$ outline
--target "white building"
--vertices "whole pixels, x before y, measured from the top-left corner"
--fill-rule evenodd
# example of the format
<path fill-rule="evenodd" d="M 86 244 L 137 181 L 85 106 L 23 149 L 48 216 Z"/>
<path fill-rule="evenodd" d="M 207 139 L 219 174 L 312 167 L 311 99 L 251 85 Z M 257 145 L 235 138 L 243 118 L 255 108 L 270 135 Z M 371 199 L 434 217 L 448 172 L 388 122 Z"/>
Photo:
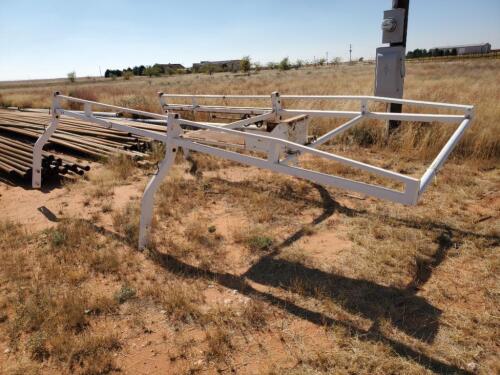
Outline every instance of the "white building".
<path fill-rule="evenodd" d="M 483 43 L 481 44 L 476 44 L 456 45 L 433 48 L 439 50 L 457 50 L 457 55 L 476 54 L 483 54 L 491 52 L 491 43 Z"/>

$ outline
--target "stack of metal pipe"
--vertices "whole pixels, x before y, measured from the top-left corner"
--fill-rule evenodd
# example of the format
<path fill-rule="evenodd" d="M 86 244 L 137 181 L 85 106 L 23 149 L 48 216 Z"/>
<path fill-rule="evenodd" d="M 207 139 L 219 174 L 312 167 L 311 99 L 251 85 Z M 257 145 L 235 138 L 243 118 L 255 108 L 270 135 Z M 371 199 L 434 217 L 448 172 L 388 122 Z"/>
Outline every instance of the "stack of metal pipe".
<path fill-rule="evenodd" d="M 100 127 L 90 122 L 82 121 L 62 116 L 56 131 L 50 138 L 46 148 L 51 150 L 56 149 L 59 154 L 43 151 L 42 174 L 47 175 L 81 175 L 90 169 L 88 165 L 80 164 L 69 155 L 75 154 L 83 158 L 100 159 L 119 154 L 123 154 L 135 159 L 144 159 L 152 147 L 152 140 L 127 133 Z M 48 110 L 38 109 L 19 110 L 13 109 L 0 109 L 0 171 L 22 177 L 31 176 L 33 145 L 50 123 L 51 116 Z M 112 120 L 145 129 L 161 132 L 166 132 L 166 124 L 150 124 L 145 121 L 122 118 L 119 113 L 94 113 L 94 115 L 105 118 L 116 117 Z M 65 157 L 61 158 L 59 153 L 63 153 Z"/>
<path fill-rule="evenodd" d="M 49 141 L 49 144 L 57 145 L 65 149 L 96 158 L 107 157 L 114 154 L 124 154 L 137 159 L 144 158 L 150 146 L 150 140 L 110 129 L 106 129 L 96 126 L 91 123 L 62 117 L 60 121 L 59 127 Z M 45 127 L 49 124 L 51 117 L 48 113 L 11 111 L 7 110 L 0 110 L 0 130 L 5 134 L 24 137 L 34 141 L 44 132 Z"/>
<path fill-rule="evenodd" d="M 0 136 L 0 170 L 6 173 L 24 178 L 31 176 L 32 168 L 32 163 L 33 145 L 5 136 Z M 56 175 L 83 175 L 85 171 L 90 170 L 90 167 L 55 155 L 44 151 L 42 155 L 42 172 L 45 176 Z"/>

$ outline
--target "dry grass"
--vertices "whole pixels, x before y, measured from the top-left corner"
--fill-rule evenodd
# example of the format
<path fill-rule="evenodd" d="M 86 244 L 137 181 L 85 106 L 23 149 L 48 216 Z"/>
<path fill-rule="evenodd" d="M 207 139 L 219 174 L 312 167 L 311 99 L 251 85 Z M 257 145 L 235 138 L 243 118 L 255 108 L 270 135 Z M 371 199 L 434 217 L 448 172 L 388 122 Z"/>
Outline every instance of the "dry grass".
<path fill-rule="evenodd" d="M 129 370 L 123 363 L 133 364 L 133 371 L 152 372 L 153 366 L 169 364 L 164 373 L 350 374 L 499 373 L 497 356 L 499 247 L 498 142 L 494 86 L 489 77 L 498 75 L 498 62 L 477 61 L 478 70 L 470 70 L 469 63 L 409 65 L 408 96 L 420 99 L 472 103 L 480 98 L 490 106 L 479 104 L 477 122 L 455 156 L 481 159 L 448 163 L 419 204 L 410 208 L 361 197 L 353 197 L 335 189 L 326 189 L 298 180 L 192 153 L 193 164 L 179 159 L 157 195 L 153 246 L 143 253 L 136 252 L 138 221 L 138 201 L 117 200 L 116 187 L 127 184 L 145 185 L 146 177 L 136 172 L 129 178 L 129 160 L 115 159 L 78 186 L 68 187 L 68 195 L 82 188 L 90 203 L 95 198 L 103 199 L 101 227 L 91 220 L 63 218 L 54 228 L 29 235 L 20 224 L 0 222 L 0 349 L 9 348 L 11 353 L 0 358 L 0 373 L 14 374 L 59 373 L 103 374 Z M 166 87 L 173 92 L 241 92 L 243 86 L 258 94 L 278 90 L 290 93 L 370 93 L 372 66 L 347 67 L 263 73 L 244 78 L 230 75 L 167 77 L 148 80 L 78 83 L 82 89 L 95 88 L 97 99 L 116 103 L 129 100 L 146 109 L 150 103 L 135 98 Z M 446 132 L 420 128 L 412 124 L 387 145 L 376 129 L 361 129 L 347 135 L 340 143 L 328 147 L 360 160 L 372 158 L 388 167 L 411 174 L 420 170 L 422 161 L 432 157 L 426 149 L 438 147 Z M 346 176 L 354 174 L 352 170 L 310 161 L 311 165 Z M 1 89 L 4 100 L 19 100 L 28 90 L 20 86 L 7 94 Z M 35 87 L 28 99 L 41 101 L 48 88 Z M 314 124 L 317 129 L 333 125 L 327 122 Z"/>
<path fill-rule="evenodd" d="M 9 229 L 9 238 L 11 242 L 1 242 L 0 251 L 5 265 L 17 263 L 18 267 L 2 267 L 0 271 L 7 303 L 6 317 L 3 329 L 9 339 L 9 348 L 20 355 L 19 366 L 14 366 L 9 369 L 9 373 L 38 371 L 38 364 L 49 360 L 56 368 L 73 373 L 86 374 L 108 373 L 116 367 L 111 353 L 119 349 L 121 345 L 117 337 L 112 334 L 92 329 L 93 316 L 116 312 L 116 304 L 109 296 L 96 294 L 85 286 L 93 274 L 118 274 L 118 255 L 108 242 L 97 234 L 91 225 L 83 221 L 64 220 L 55 228 L 37 235 L 28 242 L 27 237 L 22 231 Z M 4 230 L 12 225 L 1 224 Z M 24 364 L 28 359 L 32 361 Z"/>
<path fill-rule="evenodd" d="M 236 94 L 268 94 L 277 90 L 283 93 L 304 94 L 372 94 L 374 65 L 359 65 L 334 67 L 310 68 L 285 72 L 265 71 L 249 76 L 237 76 L 227 73 L 215 74 L 211 76 L 198 74 L 155 78 L 136 78 L 130 81 L 120 80 L 83 80 L 74 85 L 67 82 L 13 83 L 3 83 L 0 87 L 0 97 L 3 104 L 38 108 L 50 106 L 51 93 L 57 88 L 66 93 L 107 103 L 158 112 L 159 106 L 155 93 L 159 91 L 177 93 L 205 93 Z M 499 158 L 500 141 L 495 121 L 499 117 L 497 83 L 500 78 L 500 61 L 493 59 L 420 64 L 408 63 L 405 93 L 406 98 L 443 102 L 473 104 L 476 108 L 476 117 L 470 130 L 459 146 L 455 156 L 483 159 Z M 425 158 L 435 155 L 443 140 L 450 131 L 448 126 L 435 126 L 423 132 L 420 124 L 405 126 L 401 136 L 391 141 L 391 146 L 396 152 L 412 155 L 416 153 Z M 371 125 L 357 127 L 342 141 L 365 145 L 373 144 L 385 146 L 384 127 Z M 319 110 L 328 108 L 331 104 L 326 101 L 315 103 L 293 101 L 284 105 L 316 106 Z M 323 120 L 312 124 L 320 134 L 340 122 Z M 241 104 L 262 104 L 246 102 Z M 481 78 L 488 75 L 487 81 Z"/>

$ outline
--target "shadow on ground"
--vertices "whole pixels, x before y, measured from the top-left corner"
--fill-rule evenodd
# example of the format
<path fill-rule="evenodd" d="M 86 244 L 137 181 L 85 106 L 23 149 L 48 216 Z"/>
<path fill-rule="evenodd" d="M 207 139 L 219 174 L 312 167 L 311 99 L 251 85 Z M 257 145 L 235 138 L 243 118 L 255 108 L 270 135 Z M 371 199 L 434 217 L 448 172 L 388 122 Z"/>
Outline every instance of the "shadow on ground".
<path fill-rule="evenodd" d="M 444 260 L 449 249 L 458 244 L 466 237 L 482 238 L 494 244 L 500 242 L 498 237 L 463 231 L 438 222 L 408 220 L 373 214 L 366 211 L 350 209 L 333 200 L 327 190 L 320 186 L 314 185 L 321 196 L 323 211 L 312 223 L 319 224 L 335 213 L 350 216 L 368 216 L 389 222 L 393 225 L 428 229 L 435 233 L 438 249 L 433 256 L 425 260 L 417 261 L 416 278 L 405 288 L 388 287 L 369 281 L 350 278 L 307 267 L 302 264 L 275 258 L 282 249 L 292 244 L 307 233 L 301 228 L 275 247 L 242 275 L 215 272 L 190 265 L 170 255 L 154 250 L 149 251 L 150 258 L 167 271 L 183 278 L 204 279 L 217 282 L 221 285 L 253 298 L 258 298 L 297 317 L 321 326 L 343 326 L 358 339 L 382 343 L 392 349 L 396 354 L 410 359 L 435 372 L 445 374 L 470 374 L 470 372 L 433 358 L 414 349 L 408 345 L 386 336 L 378 328 L 381 320 L 390 320 L 394 326 L 408 335 L 425 343 L 432 343 L 439 330 L 439 318 L 442 311 L 432 305 L 423 297 L 416 295 L 420 287 L 428 281 L 434 269 Z M 331 299 L 348 311 L 361 315 L 373 321 L 372 327 L 366 331 L 351 323 L 335 319 L 323 313 L 305 308 L 271 293 L 259 291 L 249 284 L 248 280 L 302 294 L 307 297 L 315 297 L 319 286 L 324 296 Z M 94 225 L 96 231 L 125 243 L 126 238 Z"/>
<path fill-rule="evenodd" d="M 13 187 L 20 187 L 25 190 L 33 190 L 31 183 L 31 177 L 22 178 L 21 176 L 13 175 L 0 171 L 0 183 Z M 64 177 L 57 175 L 53 176 L 47 176 L 43 178 L 42 186 L 39 190 L 44 193 L 48 193 L 55 189 L 59 189 L 63 188 Z"/>
<path fill-rule="evenodd" d="M 389 319 L 393 325 L 407 334 L 426 343 L 432 343 L 439 329 L 439 318 L 442 312 L 423 298 L 415 294 L 420 286 L 428 280 L 433 268 L 445 259 L 446 253 L 453 243 L 450 238 L 451 228 L 446 228 L 444 238 L 438 237 L 439 247 L 436 256 L 420 267 L 422 270 L 414 283 L 407 288 L 401 289 L 383 286 L 367 280 L 359 280 L 324 272 L 320 270 L 307 267 L 301 264 L 275 258 L 280 251 L 305 235 L 304 229 L 295 232 L 272 250 L 269 254 L 265 255 L 244 274 L 240 276 L 227 273 L 219 273 L 199 268 L 183 262 L 169 255 L 155 251 L 151 251 L 151 258 L 169 272 L 184 278 L 200 278 L 214 281 L 225 287 L 236 290 L 247 296 L 260 299 L 295 316 L 321 326 L 342 326 L 359 339 L 382 343 L 390 347 L 396 354 L 406 357 L 435 372 L 446 374 L 468 374 L 469 372 L 426 355 L 404 344 L 386 336 L 377 328 L 381 319 Z M 372 327 L 367 331 L 348 322 L 337 320 L 320 312 L 310 310 L 273 294 L 257 290 L 250 285 L 247 280 L 303 294 L 305 297 L 314 296 L 319 285 L 326 295 L 347 310 L 365 317 L 373 321 Z M 322 199 L 323 211 L 317 218 L 313 220 L 313 224 L 318 224 L 336 212 L 350 216 L 370 214 L 364 211 L 356 211 L 343 206 L 333 200 L 327 190 L 320 186 L 316 186 Z M 301 289 L 296 291 L 297 280 L 300 280 Z M 439 224 L 435 226 L 439 231 L 443 225 Z"/>

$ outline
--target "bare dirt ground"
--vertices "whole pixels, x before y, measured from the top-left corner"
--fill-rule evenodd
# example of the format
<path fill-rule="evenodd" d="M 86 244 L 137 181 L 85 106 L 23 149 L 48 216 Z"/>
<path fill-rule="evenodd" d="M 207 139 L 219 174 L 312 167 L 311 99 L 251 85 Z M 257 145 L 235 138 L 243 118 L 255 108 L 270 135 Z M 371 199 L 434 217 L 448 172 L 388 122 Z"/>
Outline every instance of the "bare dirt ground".
<path fill-rule="evenodd" d="M 381 373 L 498 373 L 498 296 L 500 176 L 496 168 L 449 163 L 420 204 L 415 207 L 404 207 L 325 188 L 302 181 L 196 155 L 201 174 L 188 174 L 189 165 L 181 160 L 158 194 L 154 247 L 140 254 L 135 249 L 138 202 L 150 171 L 139 169 L 120 180 L 105 167 L 95 166 L 88 181 L 48 186 L 43 192 L 0 182 L 0 215 L 18 225 L 10 232 L 3 231 L 0 342 L 0 373 L 120 373 L 133 374 L 222 373 L 262 374 Z M 62 308 L 50 307 L 53 292 Z"/>
<path fill-rule="evenodd" d="M 153 170 L 116 164 L 94 165 L 88 177 L 75 183 L 47 183 L 40 192 L 0 175 L 0 374 L 280 374 L 499 374 L 500 181 L 498 132 L 500 59 L 460 63 L 409 63 L 405 89 L 407 98 L 475 105 L 476 116 L 468 132 L 417 206 L 406 207 L 195 154 L 196 171 L 181 157 L 157 194 L 153 239 L 149 250 L 137 252 L 138 206 L 144 186 Z M 373 66 L 366 63 L 286 71 L 260 71 L 247 76 L 229 74 L 135 77 L 130 80 L 80 80 L 76 83 L 48 82 L 1 83 L 0 104 L 46 109 L 55 88 L 70 95 L 143 110 L 158 111 L 157 91 L 176 93 L 267 94 L 276 90 L 286 94 L 372 94 Z M 420 175 L 450 135 L 452 127 L 405 125 L 400 135 L 388 144 L 381 127 L 365 123 L 330 148 L 334 152 L 413 176 Z M 307 166 L 338 175 L 365 179 L 347 168 L 305 160 Z M 339 123 L 317 122 L 312 129 L 319 134 Z M 331 109 L 329 102 L 320 102 L 318 109 Z"/>

